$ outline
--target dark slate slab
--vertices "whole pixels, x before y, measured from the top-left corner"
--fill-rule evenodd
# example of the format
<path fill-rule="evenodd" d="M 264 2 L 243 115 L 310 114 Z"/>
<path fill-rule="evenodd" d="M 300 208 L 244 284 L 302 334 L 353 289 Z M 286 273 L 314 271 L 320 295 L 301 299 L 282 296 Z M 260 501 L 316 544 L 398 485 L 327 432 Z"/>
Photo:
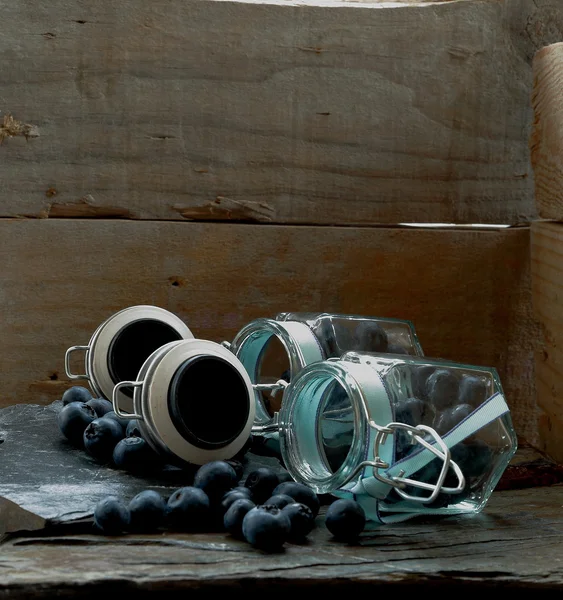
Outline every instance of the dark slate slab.
<path fill-rule="evenodd" d="M 169 466 L 155 476 L 139 476 L 99 463 L 83 450 L 77 449 L 67 442 L 57 426 L 56 415 L 63 405 L 60 400 L 47 406 L 31 405 L 15 405 L 0 410 L 0 497 L 45 520 L 47 525 L 90 517 L 98 500 L 112 493 L 128 500 L 143 489 L 153 489 L 167 496 L 179 487 L 192 484 L 193 472 Z M 247 453 L 244 465 L 245 474 L 259 466 L 267 466 L 281 470 L 280 462 L 275 458 Z M 3 531 L 13 531 L 18 529 L 18 520 L 13 518 L 7 529 L 5 524 Z M 22 522 L 29 522 L 29 513 L 25 519 L 22 510 Z"/>

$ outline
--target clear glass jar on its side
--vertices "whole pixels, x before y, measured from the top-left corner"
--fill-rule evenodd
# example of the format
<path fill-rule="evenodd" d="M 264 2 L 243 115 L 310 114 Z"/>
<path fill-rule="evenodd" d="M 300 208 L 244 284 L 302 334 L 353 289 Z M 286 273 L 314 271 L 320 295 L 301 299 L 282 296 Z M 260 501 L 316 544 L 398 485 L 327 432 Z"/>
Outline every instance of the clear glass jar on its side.
<path fill-rule="evenodd" d="M 275 319 L 261 318 L 251 322 L 238 332 L 230 346 L 231 350 L 243 363 L 256 387 L 256 426 L 252 432 L 256 435 L 264 435 L 268 437 L 278 437 L 269 431 L 275 414 L 280 408 L 283 398 L 283 382 L 288 383 L 307 365 L 341 355 L 347 351 L 356 350 L 418 356 L 423 356 L 423 351 L 415 332 L 414 326 L 410 321 L 389 318 L 323 313 L 293 313 L 288 312 L 278 314 Z"/>
<path fill-rule="evenodd" d="M 496 369 L 423 358 L 390 356 L 351 352 L 339 358 L 310 365 L 299 373 L 287 388 L 278 421 L 282 457 L 292 477 L 319 492 L 355 497 L 373 520 L 384 522 L 403 519 L 417 514 L 477 512 L 483 508 L 516 449 L 517 441 Z"/>
<path fill-rule="evenodd" d="M 94 393 L 100 397 L 111 399 L 115 385 L 121 381 L 135 379 L 146 358 L 154 351 L 170 342 L 194 337 L 187 325 L 176 315 L 160 307 L 148 305 L 135 305 L 122 310 L 112 315 L 98 326 L 87 345 L 70 347 L 65 354 L 65 374 L 72 380 L 87 380 Z M 84 352 L 84 374 L 73 374 L 71 367 L 71 355 L 76 352 Z M 132 390 L 124 387 L 120 392 L 121 405 L 132 411 Z"/>

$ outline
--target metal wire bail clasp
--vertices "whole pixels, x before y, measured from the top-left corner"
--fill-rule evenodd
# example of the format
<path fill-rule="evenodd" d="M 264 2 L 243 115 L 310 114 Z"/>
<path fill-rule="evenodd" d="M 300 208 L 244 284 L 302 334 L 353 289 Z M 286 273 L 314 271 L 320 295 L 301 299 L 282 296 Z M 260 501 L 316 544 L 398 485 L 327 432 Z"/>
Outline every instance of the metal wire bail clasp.
<path fill-rule="evenodd" d="M 65 372 L 68 378 L 72 380 L 88 380 L 89 378 L 88 374 L 76 374 L 72 373 L 70 364 L 70 360 L 71 354 L 77 351 L 82 351 L 87 352 L 90 350 L 90 346 L 86 345 L 76 345 L 78 346 L 73 346 L 67 349 L 65 353 Z"/>
<path fill-rule="evenodd" d="M 286 381 L 281 379 L 273 383 L 267 384 L 252 384 L 253 389 L 257 391 L 271 391 L 271 397 L 273 398 L 279 390 L 284 390 L 290 384 Z M 271 421 L 271 422 L 261 425 L 255 424 L 252 428 L 252 432 L 256 434 L 275 433 L 279 431 L 279 421 L 278 423 L 279 414 L 277 411 Z"/>
<path fill-rule="evenodd" d="M 124 412 L 119 405 L 119 390 L 124 387 L 133 388 L 142 387 L 145 381 L 123 381 L 116 384 L 113 389 L 112 396 L 112 402 L 116 416 L 126 419 L 144 420 L 142 414 L 134 406 L 134 412 L 130 413 Z"/>
<path fill-rule="evenodd" d="M 413 443 L 418 443 L 428 450 L 443 462 L 439 476 L 435 483 L 422 482 L 404 476 L 406 470 L 401 470 L 398 475 L 388 477 L 379 473 L 377 469 L 388 469 L 389 465 L 373 467 L 373 474 L 375 478 L 394 487 L 397 493 L 406 500 L 422 503 L 429 503 L 434 501 L 440 493 L 456 494 L 462 492 L 465 487 L 465 478 L 458 464 L 452 459 L 450 450 L 435 429 L 425 425 L 411 426 L 397 422 L 390 423 L 385 427 L 379 427 L 372 420 L 369 425 L 375 428 L 377 432 L 374 442 L 374 450 L 375 462 L 384 462 L 379 459 L 380 445 L 385 443 L 387 436 L 401 430 L 405 431 L 411 438 Z M 430 496 L 414 496 L 403 491 L 407 485 L 431 491 Z M 444 487 L 443 483 L 451 466 L 458 480 L 458 485 L 454 487 Z M 428 441 L 428 435 L 435 440 L 435 445 Z"/>
<path fill-rule="evenodd" d="M 253 389 L 260 391 L 271 391 L 273 396 L 280 390 L 286 388 L 289 384 L 288 382 L 282 379 L 280 379 L 274 383 L 262 384 L 252 384 Z"/>

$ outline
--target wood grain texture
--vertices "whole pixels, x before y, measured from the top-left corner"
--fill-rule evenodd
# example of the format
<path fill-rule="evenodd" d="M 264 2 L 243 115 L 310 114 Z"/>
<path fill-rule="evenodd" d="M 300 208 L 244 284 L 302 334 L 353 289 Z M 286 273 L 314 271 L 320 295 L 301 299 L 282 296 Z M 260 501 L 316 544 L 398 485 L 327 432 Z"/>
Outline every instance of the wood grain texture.
<path fill-rule="evenodd" d="M 484 512 L 478 515 L 412 521 L 364 532 L 357 545 L 347 545 L 333 540 L 324 525 L 322 511 L 306 545 L 287 544 L 282 553 L 266 554 L 223 534 L 172 534 L 108 537 L 89 535 L 86 527 L 82 533 L 55 534 L 12 538 L 2 545 L 2 577 L 0 581 L 0 599 L 63 597 L 98 598 L 107 592 L 129 594 L 136 597 L 199 598 L 238 592 L 250 597 L 285 598 L 291 593 L 306 592 L 329 598 L 354 594 L 422 594 L 432 592 L 459 597 L 502 590 L 513 598 L 533 598 L 555 597 L 563 592 L 563 570 L 559 557 L 563 551 L 563 486 L 494 493 Z"/>
<path fill-rule="evenodd" d="M 532 100 L 535 116 L 530 144 L 532 162 L 534 173 L 536 200 L 539 213 L 542 218 L 561 220 L 563 215 L 563 100 L 561 92 L 563 85 L 563 42 L 549 46 L 539 51 L 533 60 L 534 86 Z"/>
<path fill-rule="evenodd" d="M 0 216 L 79 217 L 343 224 L 419 222 L 520 223 L 535 218 L 528 140 L 532 113 L 529 100 L 532 83 L 531 60 L 537 49 L 563 37 L 563 6 L 559 0 L 464 0 L 448 2 L 340 2 L 324 0 L 253 2 L 194 0 L 136 1 L 35 0 L 6 4 L 0 24 L 0 116 L 10 115 L 21 127 L 33 127 L 34 137 L 6 137 L 0 147 Z"/>
<path fill-rule="evenodd" d="M 557 223 L 539 222 L 532 225 L 532 293 L 534 314 L 541 326 L 541 336 L 536 355 L 536 368 L 537 402 L 544 412 L 540 424 L 540 435 L 543 447 L 550 455 L 563 463 L 563 311 L 561 305 L 563 294 L 563 225 Z"/>
<path fill-rule="evenodd" d="M 537 335 L 531 317 L 529 269 L 529 229 L 461 230 L 242 225 L 138 221 L 49 219 L 45 220 L 0 220 L 0 303 L 4 312 L 0 324 L 0 372 L 7 374 L 0 389 L 0 407 L 24 401 L 45 404 L 59 397 L 67 385 L 63 363 L 65 349 L 73 345 L 87 343 L 96 327 L 115 312 L 133 304 L 154 304 L 169 309 L 184 319 L 197 336 L 217 341 L 231 338 L 247 321 L 283 311 L 323 311 L 406 318 L 413 320 L 427 355 L 498 367 L 519 433 L 533 442 L 535 433 L 533 343 Z"/>

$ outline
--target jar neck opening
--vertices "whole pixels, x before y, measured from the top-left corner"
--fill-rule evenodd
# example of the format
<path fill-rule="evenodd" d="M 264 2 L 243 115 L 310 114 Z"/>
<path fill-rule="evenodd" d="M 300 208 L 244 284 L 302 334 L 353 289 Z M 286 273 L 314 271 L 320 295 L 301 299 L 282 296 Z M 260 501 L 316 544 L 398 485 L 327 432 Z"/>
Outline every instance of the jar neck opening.
<path fill-rule="evenodd" d="M 364 413 L 361 409 L 361 391 L 355 380 L 341 364 L 324 362 L 310 366 L 300 374 L 288 388 L 280 416 L 281 446 L 283 458 L 293 478 L 312 487 L 320 493 L 329 493 L 341 487 L 351 473 L 367 454 L 369 442 L 369 427 Z"/>
<path fill-rule="evenodd" d="M 110 376 L 115 384 L 124 381 L 136 380 L 138 373 L 146 359 L 156 350 L 169 342 L 181 340 L 182 336 L 178 331 L 168 324 L 155 319 L 139 319 L 124 326 L 114 337 L 109 346 L 107 356 L 107 365 Z M 130 388 L 123 388 L 123 393 L 132 399 L 133 393 Z"/>
<path fill-rule="evenodd" d="M 191 444 L 202 449 L 218 449 L 227 446 L 239 437 L 245 428 L 249 417 L 251 398 L 246 384 L 240 372 L 229 362 L 219 357 L 202 355 L 187 359 L 178 367 L 171 381 L 168 392 L 168 408 L 172 422 L 182 437 Z"/>
<path fill-rule="evenodd" d="M 316 338 L 307 325 L 296 322 L 279 322 L 269 319 L 258 319 L 241 330 L 237 335 L 232 345 L 233 352 L 242 363 L 248 373 L 253 384 L 266 383 L 271 383 L 283 377 L 286 371 L 289 380 L 293 377 L 306 365 L 323 359 L 322 351 Z M 275 341 L 282 346 L 284 354 L 281 371 L 271 376 L 272 382 L 263 381 L 263 374 L 262 370 L 269 346 Z M 267 406 L 261 391 L 255 390 L 256 412 L 256 423 L 261 424 L 271 422 L 275 411 Z M 276 407 L 280 406 L 282 391 L 278 391 L 276 398 Z"/>

